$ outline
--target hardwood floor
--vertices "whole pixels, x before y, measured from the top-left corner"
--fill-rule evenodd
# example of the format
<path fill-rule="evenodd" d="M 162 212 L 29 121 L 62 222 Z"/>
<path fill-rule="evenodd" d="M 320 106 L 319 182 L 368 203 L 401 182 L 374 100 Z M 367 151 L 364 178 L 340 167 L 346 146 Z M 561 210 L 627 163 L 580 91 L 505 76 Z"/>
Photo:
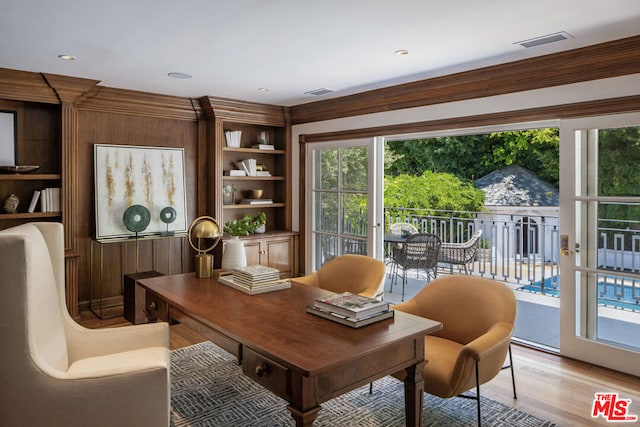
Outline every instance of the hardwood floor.
<path fill-rule="evenodd" d="M 600 392 L 617 392 L 620 398 L 631 399 L 628 413 L 640 416 L 640 378 L 596 366 L 586 363 L 514 344 L 512 347 L 518 399 L 514 401 L 509 370 L 502 371 L 495 379 L 481 387 L 481 393 L 487 397 L 528 413 L 564 426 L 611 425 L 601 417 L 595 419 L 590 417 L 595 393 Z M 207 340 L 184 325 L 177 324 L 170 327 L 170 346 L 172 350 L 195 344 Z M 80 311 L 78 322 L 89 328 L 116 327 L 130 324 L 123 317 L 101 320 L 97 318 L 89 311 Z"/>

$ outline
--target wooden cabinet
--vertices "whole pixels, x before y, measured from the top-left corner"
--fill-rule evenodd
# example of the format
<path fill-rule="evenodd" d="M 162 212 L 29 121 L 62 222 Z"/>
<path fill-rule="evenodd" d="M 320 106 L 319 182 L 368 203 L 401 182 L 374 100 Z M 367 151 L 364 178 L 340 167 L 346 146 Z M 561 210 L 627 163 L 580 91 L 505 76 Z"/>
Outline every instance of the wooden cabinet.
<path fill-rule="evenodd" d="M 168 275 L 185 273 L 193 270 L 193 255 L 186 236 L 181 234 L 167 237 L 157 236 L 147 236 L 137 239 L 121 239 L 91 240 L 89 259 L 90 263 L 90 290 L 89 309 L 98 317 L 102 319 L 124 315 L 133 323 L 127 310 L 129 304 L 123 304 L 125 298 L 137 299 L 135 295 L 131 296 L 127 290 L 135 289 L 134 283 L 127 285 L 127 276 L 137 281 L 141 277 L 154 277 L 158 275 Z"/>
<path fill-rule="evenodd" d="M 259 264 L 279 269 L 281 278 L 296 277 L 298 273 L 297 269 L 298 263 L 298 237 L 297 233 L 289 232 L 270 232 L 263 234 L 255 234 L 250 236 L 242 237 L 245 247 L 248 265 Z"/>
<path fill-rule="evenodd" d="M 35 212 L 27 213 L 34 191 L 46 188 L 60 188 L 62 177 L 60 123 L 60 107 L 56 105 L 48 105 L 29 102 L 0 100 L 0 110 L 16 111 L 16 164 L 23 166 L 30 165 L 36 165 L 40 168 L 33 172 L 21 174 L 0 174 L 0 230 L 26 222 L 47 220 L 62 221 L 62 215 L 61 211 L 53 212 L 40 212 L 40 200 Z M 20 201 L 16 213 L 6 213 L 3 208 L 4 202 L 10 194 L 16 194 Z"/>

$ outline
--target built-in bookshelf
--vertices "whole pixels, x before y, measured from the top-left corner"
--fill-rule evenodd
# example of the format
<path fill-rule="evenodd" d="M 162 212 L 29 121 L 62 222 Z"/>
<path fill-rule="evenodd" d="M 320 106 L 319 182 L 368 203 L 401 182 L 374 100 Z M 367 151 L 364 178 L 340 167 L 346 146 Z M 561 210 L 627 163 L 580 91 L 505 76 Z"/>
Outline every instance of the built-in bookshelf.
<path fill-rule="evenodd" d="M 207 146 L 214 148 L 207 151 L 207 211 L 211 214 L 222 224 L 233 219 L 239 219 L 248 214 L 255 215 L 264 211 L 267 217 L 266 230 L 269 239 L 289 240 L 288 248 L 297 247 L 297 233 L 292 233 L 291 206 L 292 193 L 291 186 L 291 132 L 288 108 L 278 106 L 210 97 L 205 97 L 200 99 L 203 111 L 207 119 Z M 258 171 L 256 175 L 231 176 L 231 170 L 248 172 L 239 163 L 253 159 Z M 257 190 L 262 192 L 261 198 L 269 203 L 250 204 L 242 203 L 242 199 L 252 198 L 250 191 Z M 297 273 L 297 267 L 288 263 L 277 266 L 285 277 L 289 277 Z M 227 132 L 239 133 L 239 139 L 229 144 Z M 225 187 L 232 190 L 233 198 L 225 197 Z M 252 241 L 261 237 L 257 235 L 249 237 Z M 253 147 L 262 145 L 263 149 Z"/>

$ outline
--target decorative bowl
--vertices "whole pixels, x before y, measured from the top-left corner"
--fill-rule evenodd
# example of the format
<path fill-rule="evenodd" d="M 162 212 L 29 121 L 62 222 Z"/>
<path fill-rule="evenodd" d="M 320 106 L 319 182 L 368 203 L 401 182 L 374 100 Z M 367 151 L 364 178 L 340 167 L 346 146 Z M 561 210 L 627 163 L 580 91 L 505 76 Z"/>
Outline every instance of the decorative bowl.
<path fill-rule="evenodd" d="M 41 166 L 31 165 L 26 165 L 22 166 L 0 166 L 0 173 L 9 174 L 13 174 L 26 173 L 31 172 L 36 170 Z"/>
<path fill-rule="evenodd" d="M 246 193 L 247 197 L 251 199 L 261 199 L 263 196 L 264 190 L 262 189 L 254 189 L 246 191 Z"/>

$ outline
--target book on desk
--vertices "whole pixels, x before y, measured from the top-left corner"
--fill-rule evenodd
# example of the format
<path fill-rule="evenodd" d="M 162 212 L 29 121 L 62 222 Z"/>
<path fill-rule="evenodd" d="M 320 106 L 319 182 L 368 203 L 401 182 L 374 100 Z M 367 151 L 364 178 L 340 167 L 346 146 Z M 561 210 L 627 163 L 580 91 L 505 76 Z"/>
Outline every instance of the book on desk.
<path fill-rule="evenodd" d="M 234 288 L 248 294 L 252 295 L 290 288 L 290 281 L 287 279 L 280 279 L 279 274 L 279 270 L 270 267 L 259 265 L 250 265 L 236 268 L 230 273 L 222 274 L 218 277 L 218 281 L 223 284 Z"/>
<path fill-rule="evenodd" d="M 356 319 L 360 319 L 389 309 L 389 302 L 378 300 L 377 299 L 354 294 L 350 292 L 342 292 L 344 293 L 335 294 L 315 299 L 314 304 L 318 308 Z"/>
<path fill-rule="evenodd" d="M 358 328 L 364 326 L 394 317 L 394 311 L 390 309 L 367 316 L 358 319 L 347 316 L 344 316 L 340 314 L 326 310 L 321 309 L 314 305 L 308 305 L 306 311 L 311 314 L 348 326 L 355 328 Z"/>
<path fill-rule="evenodd" d="M 393 317 L 393 310 L 390 310 L 388 302 L 358 295 L 348 292 L 316 298 L 313 304 L 307 307 L 307 312 L 330 320 L 356 328 L 362 326 Z"/>

